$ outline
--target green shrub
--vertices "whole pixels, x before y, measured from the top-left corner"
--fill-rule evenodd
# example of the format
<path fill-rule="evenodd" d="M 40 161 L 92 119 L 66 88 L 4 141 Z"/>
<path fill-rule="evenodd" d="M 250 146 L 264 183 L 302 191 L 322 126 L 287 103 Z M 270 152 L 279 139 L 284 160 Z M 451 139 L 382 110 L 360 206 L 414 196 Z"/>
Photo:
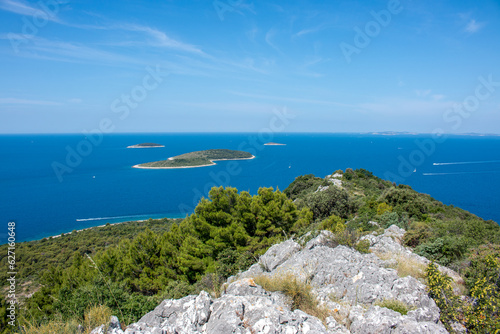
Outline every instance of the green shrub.
<path fill-rule="evenodd" d="M 387 228 L 392 225 L 395 225 L 406 230 L 408 230 L 409 226 L 409 220 L 408 215 L 404 212 L 399 214 L 396 212 L 390 212 L 386 211 L 381 215 L 376 217 L 375 220 L 379 223 L 381 227 L 386 228 Z"/>
<path fill-rule="evenodd" d="M 396 188 L 390 188 L 384 192 L 379 201 L 384 202 L 393 207 L 396 212 L 405 212 L 409 214 L 409 216 L 419 220 L 422 220 L 424 214 L 426 214 L 429 210 L 429 204 L 423 195 L 416 192 L 408 187 L 400 187 Z"/>
<path fill-rule="evenodd" d="M 408 313 L 409 309 L 408 305 L 401 301 L 392 299 L 388 299 L 380 302 L 375 303 L 375 306 L 376 305 L 390 309 L 399 313 L 402 315 L 406 315 Z"/>
<path fill-rule="evenodd" d="M 472 250 L 470 265 L 464 272 L 467 286 L 470 288 L 470 294 L 474 301 L 468 308 L 466 325 L 471 333 L 494 333 L 494 330 L 500 328 L 500 245 L 484 245 Z"/>
<path fill-rule="evenodd" d="M 469 246 L 469 242 L 466 238 L 462 237 L 454 237 L 446 236 L 446 237 L 435 239 L 433 242 L 429 241 L 416 247 L 414 251 L 417 254 L 425 257 L 442 265 L 449 265 L 453 261 L 461 259 L 467 251 Z"/>
<path fill-rule="evenodd" d="M 425 222 L 413 222 L 407 232 L 405 233 L 403 243 L 406 245 L 414 248 L 421 244 L 426 242 L 432 235 L 432 230 L 431 232 L 430 224 Z"/>
<path fill-rule="evenodd" d="M 341 232 L 345 230 L 346 226 L 341 218 L 335 215 L 331 215 L 320 223 L 318 227 L 321 230 L 328 230 L 334 233 Z"/>
<path fill-rule="evenodd" d="M 380 203 L 377 207 L 377 215 L 383 215 L 385 213 L 389 213 L 393 211 L 393 207 L 384 202 L 382 203 Z"/>
<path fill-rule="evenodd" d="M 299 176 L 283 191 L 290 199 L 294 200 L 298 198 L 304 197 L 308 193 L 313 192 L 317 190 L 319 186 L 325 186 L 329 185 L 328 181 L 321 178 L 315 177 L 312 173 L 307 175 Z"/>
<path fill-rule="evenodd" d="M 330 186 L 327 190 L 321 191 L 307 195 L 304 200 L 307 206 L 312 210 L 314 219 L 323 219 L 332 215 L 335 215 L 345 219 L 354 212 L 354 206 L 351 198 L 346 190 L 335 186 Z"/>
<path fill-rule="evenodd" d="M 426 267 L 426 280 L 429 291 L 429 296 L 433 298 L 440 310 L 440 319 L 443 323 L 448 331 L 451 331 L 451 323 L 459 321 L 459 311 L 462 306 L 459 297 L 454 294 L 452 284 L 452 279 L 439 271 L 437 266 L 432 262 Z"/>
<path fill-rule="evenodd" d="M 370 249 L 369 251 L 370 244 L 369 240 L 364 239 L 364 240 L 359 241 L 356 243 L 354 248 L 359 252 L 362 253 L 370 253 Z"/>

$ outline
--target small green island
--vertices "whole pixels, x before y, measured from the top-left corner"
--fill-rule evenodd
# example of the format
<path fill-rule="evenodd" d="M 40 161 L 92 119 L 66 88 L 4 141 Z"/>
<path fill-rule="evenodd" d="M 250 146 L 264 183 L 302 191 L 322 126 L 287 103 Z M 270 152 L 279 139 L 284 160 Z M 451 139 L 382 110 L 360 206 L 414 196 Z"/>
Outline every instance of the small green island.
<path fill-rule="evenodd" d="M 256 158 L 253 155 L 247 152 L 243 151 L 224 149 L 211 149 L 209 150 L 197 151 L 183 154 L 169 158 L 166 160 L 144 163 L 133 166 L 133 168 L 158 169 L 192 168 L 216 165 L 213 161 L 228 160 L 243 160 Z"/>
<path fill-rule="evenodd" d="M 129 148 L 156 148 L 165 147 L 165 146 L 160 144 L 154 143 L 141 143 L 139 144 L 133 145 L 126 147 Z"/>

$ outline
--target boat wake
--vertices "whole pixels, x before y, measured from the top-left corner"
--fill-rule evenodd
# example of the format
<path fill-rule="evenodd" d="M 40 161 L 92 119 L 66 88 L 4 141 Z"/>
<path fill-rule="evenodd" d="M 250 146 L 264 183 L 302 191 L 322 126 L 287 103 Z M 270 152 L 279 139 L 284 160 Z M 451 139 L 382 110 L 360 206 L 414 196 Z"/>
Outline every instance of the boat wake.
<path fill-rule="evenodd" d="M 453 165 L 457 165 L 472 164 L 479 164 L 496 163 L 500 163 L 500 160 L 493 160 L 489 161 L 478 161 L 460 162 L 455 162 L 437 163 L 433 163 L 434 166 Z"/>
<path fill-rule="evenodd" d="M 120 219 L 127 218 L 142 217 L 140 216 L 117 216 L 113 217 L 105 217 L 89 218 L 81 219 L 77 219 L 75 220 L 79 222 L 88 221 L 96 221 L 103 220 Z"/>
<path fill-rule="evenodd" d="M 428 176 L 447 175 L 453 175 L 470 174 L 474 174 L 493 173 L 498 173 L 498 171 L 478 171 L 476 172 L 458 172 L 432 173 L 424 173 L 421 175 Z"/>

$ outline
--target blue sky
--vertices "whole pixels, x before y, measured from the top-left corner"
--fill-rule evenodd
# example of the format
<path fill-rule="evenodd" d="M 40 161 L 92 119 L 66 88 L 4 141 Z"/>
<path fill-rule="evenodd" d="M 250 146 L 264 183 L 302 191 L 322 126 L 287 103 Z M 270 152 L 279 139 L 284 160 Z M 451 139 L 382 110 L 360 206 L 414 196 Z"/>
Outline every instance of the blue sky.
<path fill-rule="evenodd" d="M 112 1 L 0 0 L 0 133 L 77 133 L 99 129 L 103 121 L 112 123 L 113 132 L 257 132 L 268 127 L 278 111 L 293 116 L 283 130 L 287 132 L 358 132 L 403 131 L 430 133 L 438 129 L 451 133 L 500 133 L 500 3 L 496 0 L 479 1 L 295 1 L 206 0 L 202 1 Z"/>

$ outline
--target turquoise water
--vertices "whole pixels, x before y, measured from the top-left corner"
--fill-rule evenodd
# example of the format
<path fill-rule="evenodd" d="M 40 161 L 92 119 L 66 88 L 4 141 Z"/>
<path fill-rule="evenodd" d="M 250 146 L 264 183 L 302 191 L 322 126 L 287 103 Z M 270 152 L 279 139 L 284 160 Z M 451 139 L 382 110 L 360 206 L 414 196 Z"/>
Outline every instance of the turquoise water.
<path fill-rule="evenodd" d="M 87 138 L 81 135 L 0 135 L 0 155 L 2 159 L 0 166 L 0 243 L 6 242 L 7 222 L 14 219 L 17 224 L 17 241 L 26 241 L 107 223 L 163 217 L 182 217 L 191 212 L 201 197 L 206 195 L 211 186 L 218 185 L 231 186 L 254 193 L 261 187 L 286 188 L 297 176 L 310 173 L 323 177 L 339 169 L 364 168 L 383 178 L 389 177 L 400 183 L 408 184 L 418 191 L 427 193 L 441 201 L 461 207 L 483 218 L 500 222 L 500 137 L 482 137 L 460 136 L 449 137 L 442 143 L 433 142 L 428 136 L 392 136 L 349 134 L 276 134 L 272 136 L 262 136 L 258 134 L 114 134 L 99 138 Z M 149 170 L 130 168 L 136 164 L 164 159 L 187 152 L 213 148 L 243 149 L 255 155 L 254 160 L 221 161 L 215 166 L 200 168 L 168 170 Z M 129 149 L 125 147 L 142 142 L 153 142 L 164 144 L 165 148 Z M 282 142 L 287 146 L 262 146 L 267 141 Z M 418 146 L 416 141 L 428 144 Z"/>

